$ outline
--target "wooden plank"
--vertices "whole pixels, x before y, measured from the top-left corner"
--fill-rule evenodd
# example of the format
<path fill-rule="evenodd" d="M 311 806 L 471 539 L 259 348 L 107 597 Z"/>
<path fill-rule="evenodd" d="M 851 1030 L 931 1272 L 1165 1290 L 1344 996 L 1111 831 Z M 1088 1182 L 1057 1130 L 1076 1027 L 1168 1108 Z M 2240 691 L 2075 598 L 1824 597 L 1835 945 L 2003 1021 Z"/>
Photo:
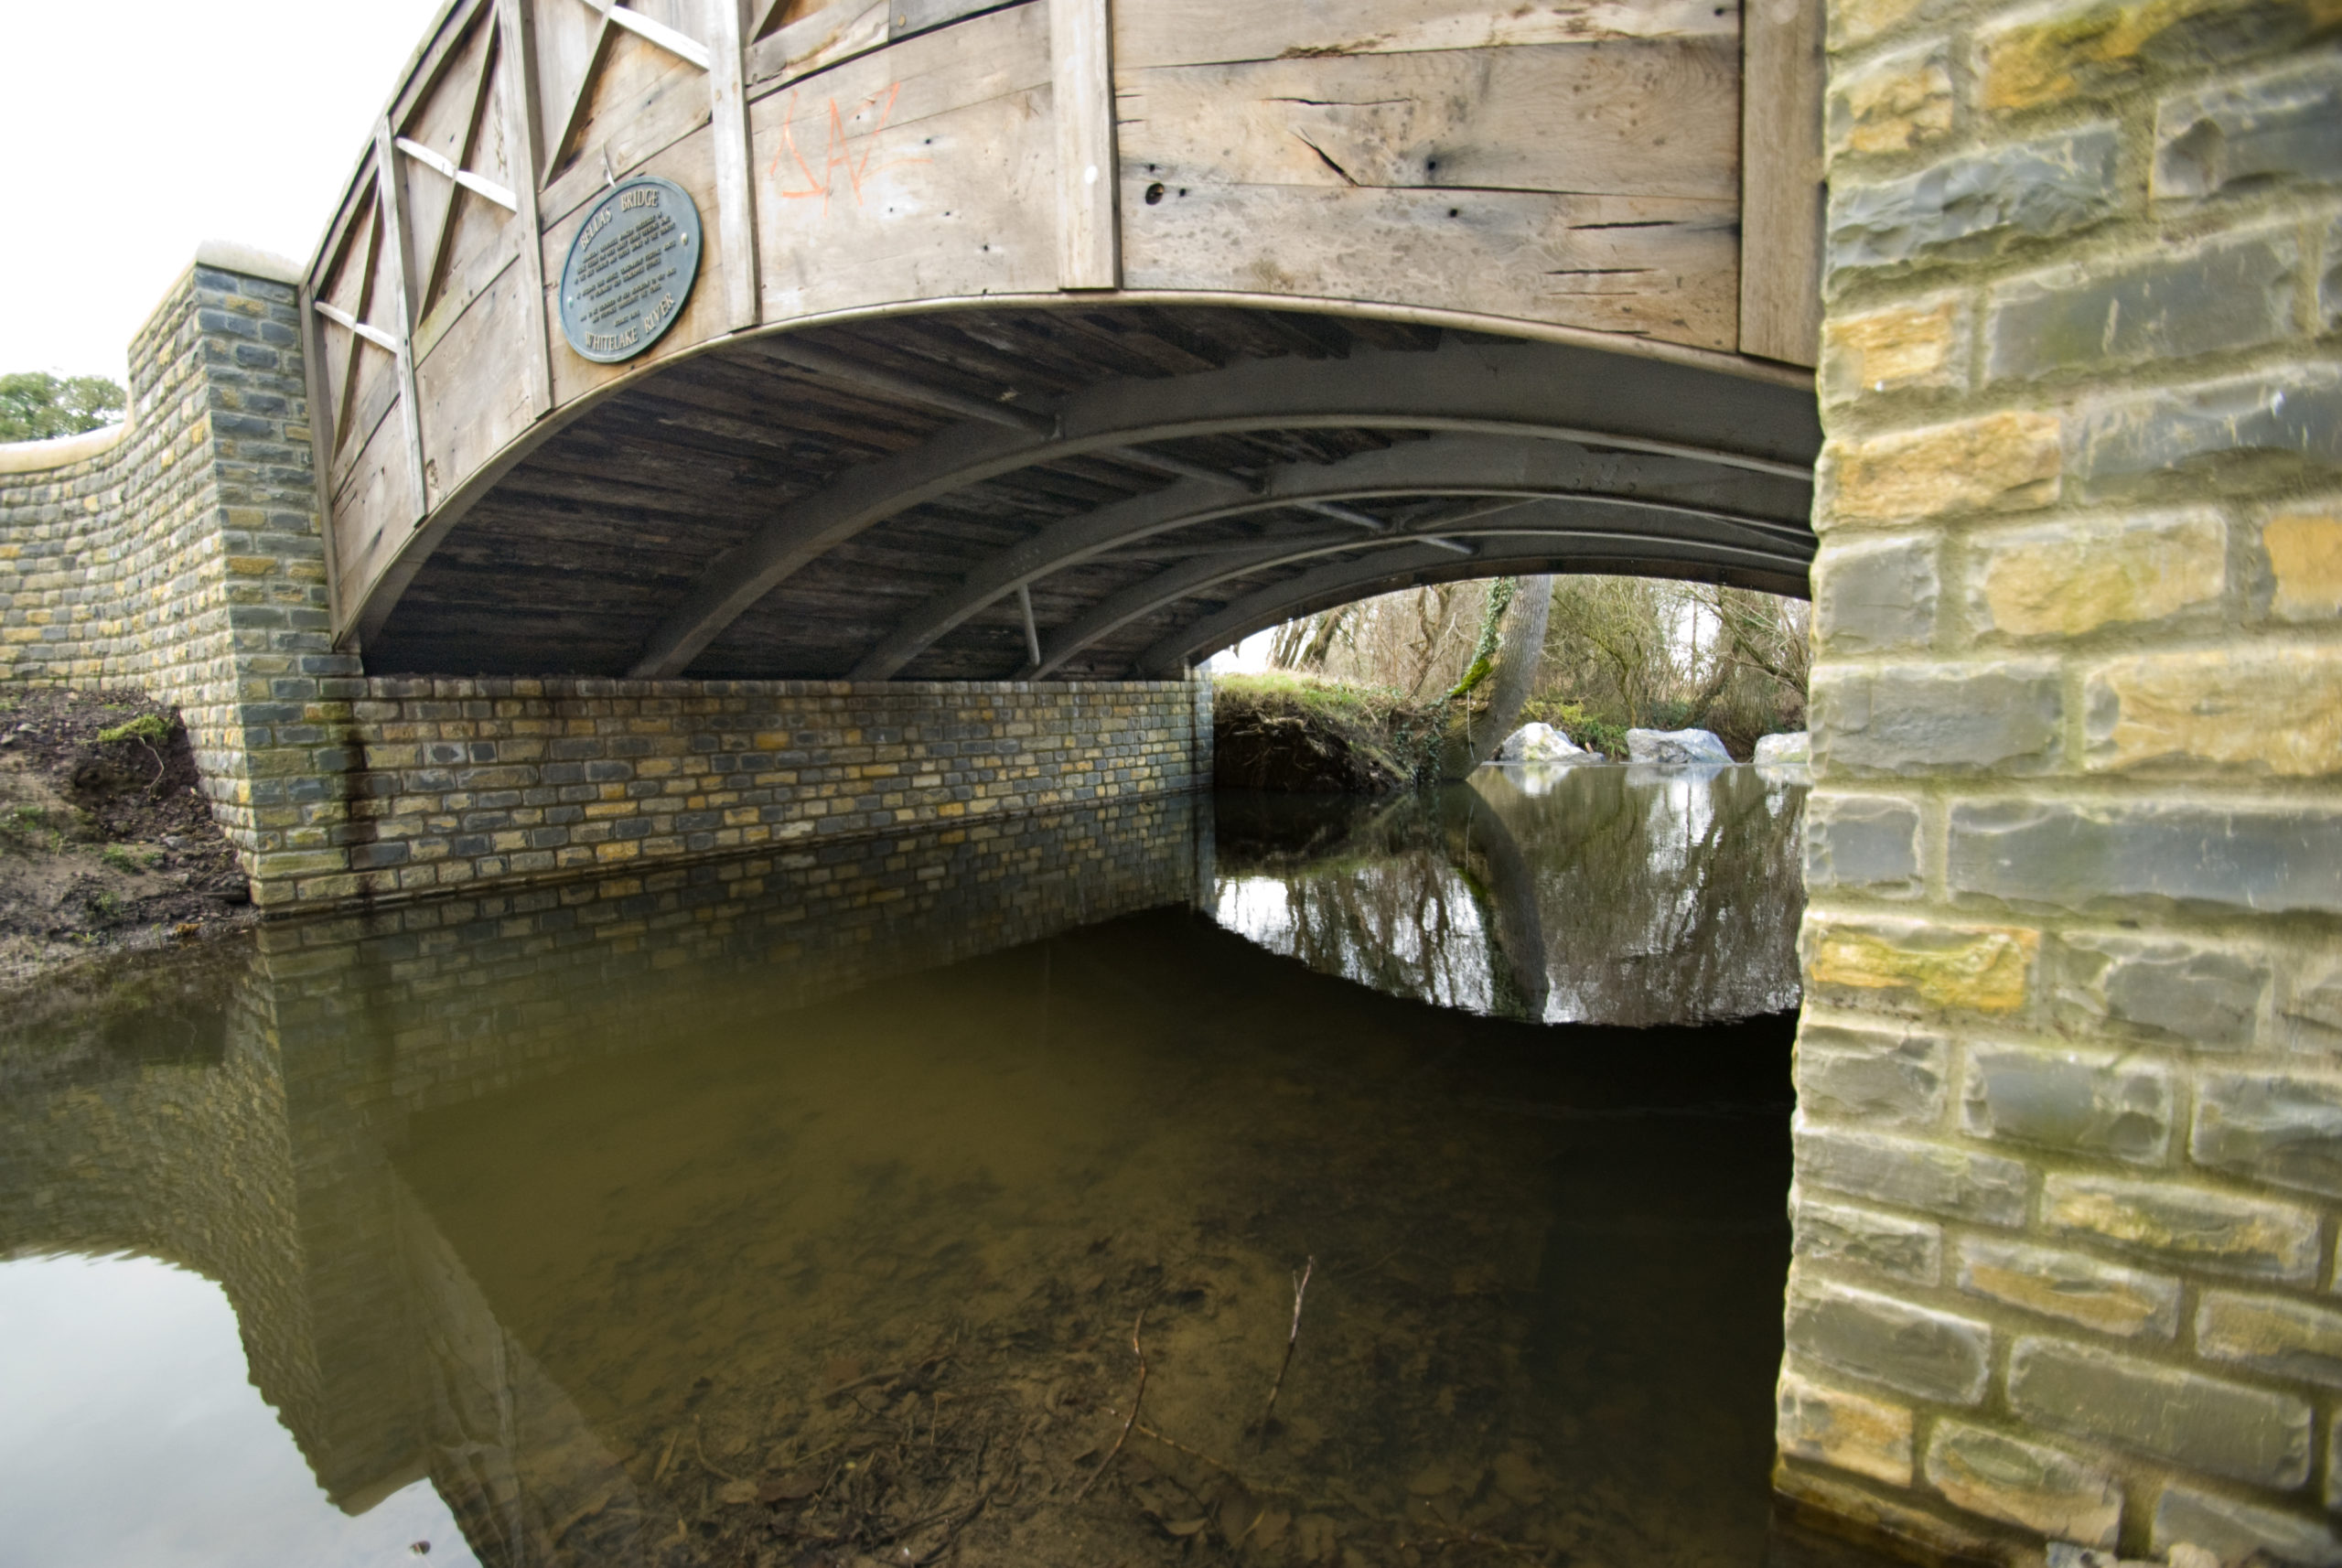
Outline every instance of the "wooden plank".
<path fill-rule="evenodd" d="M 1049 13 L 1053 72 L 1052 105 L 1055 136 L 1058 285 L 1063 289 L 1112 289 L 1120 285 L 1120 265 L 1114 196 L 1118 188 L 1109 0 L 1046 0 Z"/>
<path fill-rule="evenodd" d="M 704 71 L 710 70 L 712 62 L 709 48 L 677 29 L 633 9 L 617 0 L 582 0 L 584 4 L 600 12 L 613 24 L 641 38 Z"/>
<path fill-rule="evenodd" d="M 1060 272 L 1047 90 L 1038 85 L 905 119 L 888 118 L 889 106 L 926 107 L 956 82 L 947 77 L 888 83 L 876 74 L 889 63 L 892 51 L 848 65 L 818 84 L 839 96 L 783 93 L 760 102 L 756 147 L 758 173 L 767 176 L 760 216 L 764 318 L 768 323 L 817 312 L 892 302 L 999 293 L 1049 293 L 1059 287 Z M 1046 70 L 1047 57 L 1038 27 L 1030 29 L 1034 64 Z"/>
<path fill-rule="evenodd" d="M 1491 48 L 1635 38 L 1737 37 L 1734 7 L 1705 0 L 1134 0 L 1115 9 L 1114 59 L 1120 70 L 1304 57 Z"/>
<path fill-rule="evenodd" d="M 761 302 L 757 261 L 757 221 L 740 0 L 708 0 L 711 28 L 710 109 L 717 209 L 717 242 L 723 261 L 726 324 L 734 331 L 755 326 L 760 317 Z"/>
<path fill-rule="evenodd" d="M 1821 269 L 1824 217 L 1822 99 L 1825 78 L 1822 0 L 1746 0 L 1742 107 L 1742 254 L 1739 348 L 1745 353 L 1812 368 L 1817 363 L 1821 324 Z"/>
<path fill-rule="evenodd" d="M 393 354 L 400 353 L 404 346 L 400 338 L 360 320 L 349 313 L 328 303 L 318 301 L 313 306 L 316 313 Z"/>
<path fill-rule="evenodd" d="M 333 506 L 327 481 L 332 467 L 332 447 L 337 417 L 330 389 L 331 371 L 326 349 L 325 318 L 315 307 L 317 302 L 314 289 L 306 281 L 295 293 L 307 403 L 306 420 L 311 434 L 312 474 L 317 502 L 328 598 L 328 625 L 338 636 L 342 627 L 340 586 L 336 563 L 338 554 Z"/>
<path fill-rule="evenodd" d="M 1577 196 L 1508 191 L 1445 191 L 1282 186 L 1218 186 L 1171 192 L 1150 207 L 1136 188 L 1124 193 L 1123 279 L 1130 289 L 1240 290 L 1468 310 L 1729 351 L 1736 341 L 1736 205 L 1677 198 Z"/>
<path fill-rule="evenodd" d="M 891 6 L 883 1 L 843 0 L 759 37 L 747 52 L 747 77 L 752 87 L 779 85 L 884 47 L 890 41 Z"/>
<path fill-rule="evenodd" d="M 489 288 L 516 259 L 518 235 L 508 227 L 499 246 L 477 252 L 466 258 L 461 270 L 450 278 L 431 308 L 418 324 L 412 349 L 419 370 L 435 351 L 441 339 L 450 331 L 481 293 Z M 520 380 L 526 382 L 525 371 Z"/>
<path fill-rule="evenodd" d="M 365 591 L 414 535 L 414 517 L 403 432 L 396 421 L 385 419 L 360 450 L 341 487 L 334 493 L 332 508 L 338 532 L 337 558 L 341 571 L 340 601 L 349 616 L 358 614 L 365 602 Z"/>
<path fill-rule="evenodd" d="M 506 373 L 512 344 L 527 307 L 516 269 L 507 268 L 451 324 L 431 355 L 417 365 L 420 424 L 429 456 L 426 474 L 434 499 L 454 489 L 531 423 L 533 414 L 525 381 Z"/>
<path fill-rule="evenodd" d="M 597 71 L 581 95 L 566 153 L 551 165 L 554 176 L 541 189 L 540 212 L 544 224 L 560 221 L 599 196 L 614 180 L 635 171 L 710 121 L 706 74 L 622 31 L 612 38 Z"/>
<path fill-rule="evenodd" d="M 1171 186 L 1213 183 L 1520 189 L 1738 199 L 1737 48 L 1729 39 L 1691 38 L 1316 58 L 1119 71 L 1119 138 L 1124 174 Z"/>
<path fill-rule="evenodd" d="M 514 192 L 499 183 L 465 169 L 429 148 L 404 137 L 395 139 L 401 152 L 435 170 L 454 184 L 474 191 L 510 210 L 518 210 L 518 199 Z"/>
<path fill-rule="evenodd" d="M 399 172 L 391 122 L 386 116 L 376 124 L 375 168 L 384 221 L 382 243 L 388 248 L 392 263 L 389 270 L 394 296 L 390 304 L 400 343 L 396 355 L 398 385 L 413 491 L 413 520 L 419 521 L 429 505 L 412 347 L 414 327 L 414 306 L 417 290 L 412 248 L 402 209 Z"/>
<path fill-rule="evenodd" d="M 497 0 L 500 50 L 503 58 L 500 84 L 508 163 L 510 166 L 518 204 L 512 225 L 521 270 L 522 308 L 518 317 L 521 369 L 533 413 L 542 414 L 552 407 L 552 381 L 539 199 L 543 163 L 532 0 Z"/>

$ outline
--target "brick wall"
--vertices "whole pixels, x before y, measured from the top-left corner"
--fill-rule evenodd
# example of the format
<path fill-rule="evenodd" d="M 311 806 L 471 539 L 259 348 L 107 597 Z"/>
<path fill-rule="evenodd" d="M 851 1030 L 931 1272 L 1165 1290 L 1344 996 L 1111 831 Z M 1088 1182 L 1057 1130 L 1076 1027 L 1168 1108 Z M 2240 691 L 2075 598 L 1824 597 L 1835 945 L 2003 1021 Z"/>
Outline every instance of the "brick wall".
<path fill-rule="evenodd" d="M 131 348 L 133 427 L 106 452 L 46 469 L 32 448 L 0 448 L 0 682 L 141 687 L 183 710 L 215 813 L 240 852 L 260 905 L 277 911 L 569 874 L 635 860 L 684 859 L 785 843 L 1209 786 L 1211 693 L 1208 682 L 993 684 L 369 680 L 355 656 L 333 652 L 294 290 L 266 262 L 222 247 L 201 255 Z"/>
<path fill-rule="evenodd" d="M 1969 5 L 1947 0 L 1831 0 L 1826 318 L 1820 382 L 1829 435 L 1817 508 L 1814 743 L 1788 1351 L 1780 1389 L 1778 1489 L 1803 1508 L 1925 1548 L 2023 1561 L 2057 1539 L 2174 1563 L 2342 1563 L 2342 1310 L 2334 1247 L 2342 1196 L 2342 11 L 2325 2 Z"/>
<path fill-rule="evenodd" d="M 374 679 L 350 703 L 285 709 L 278 743 L 315 746 L 319 776 L 349 760 L 347 820 L 304 858 L 281 862 L 291 881 L 271 894 L 309 905 L 353 897 L 379 899 L 516 878 L 539 879 L 639 862 L 670 861 L 1209 788 L 1209 699 L 1192 683 L 874 683 Z"/>

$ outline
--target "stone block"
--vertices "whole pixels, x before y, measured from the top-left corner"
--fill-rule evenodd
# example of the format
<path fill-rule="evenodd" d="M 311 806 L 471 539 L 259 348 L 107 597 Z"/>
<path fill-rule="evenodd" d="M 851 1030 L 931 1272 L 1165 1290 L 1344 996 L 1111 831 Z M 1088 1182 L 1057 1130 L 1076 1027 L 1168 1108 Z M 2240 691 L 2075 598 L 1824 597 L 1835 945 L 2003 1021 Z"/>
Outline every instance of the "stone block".
<path fill-rule="evenodd" d="M 1810 914 L 1803 935 L 1809 982 L 1823 999 L 1921 1015 L 1940 1009 L 2007 1015 L 2025 1007 L 2041 940 L 2036 931 L 2014 928 L 1955 925 L 1941 921 L 1857 919 Z"/>
<path fill-rule="evenodd" d="M 2270 519 L 2261 531 L 2261 542 L 2270 564 L 2272 582 L 2269 613 L 2279 619 L 2300 622 L 2342 618 L 2342 510 L 2283 510 Z"/>
<path fill-rule="evenodd" d="M 2272 1185 L 2342 1198 L 2342 1079 L 2264 1072 L 2213 1072 L 2199 1080 L 2189 1155 L 2199 1165 Z"/>
<path fill-rule="evenodd" d="M 1907 177 L 1876 183 L 1832 182 L 1825 244 L 1825 267 L 1834 285 L 1846 274 L 1940 259 L 1968 259 L 2001 253 L 2016 244 L 2077 232 L 2119 213 L 2124 203 L 2117 176 L 2119 135 L 2115 125 L 2097 124 L 2040 139 L 1996 146 L 1948 158 Z"/>
<path fill-rule="evenodd" d="M 2158 104 L 2151 193 L 2156 201 L 2192 200 L 2286 185 L 2334 183 L 2342 177 L 2342 62 L 2329 53 L 2304 63 L 2174 96 Z"/>
<path fill-rule="evenodd" d="M 1970 626 L 1978 636 L 2064 639 L 2115 625 L 2154 624 L 2196 612 L 2217 612 L 2227 590 L 2227 531 L 2216 512 L 2191 512 L 2065 520 L 2050 524 L 1980 531 L 1970 538 L 1963 594 Z"/>
<path fill-rule="evenodd" d="M 2108 1176 L 2053 1173 L 2045 1179 L 2042 1202 L 2043 1222 L 2054 1232 L 2107 1242 L 2202 1270 L 2304 1284 L 2315 1276 L 2319 1248 L 2319 1219 L 2315 1212 L 2291 1205 L 2169 1183 L 2135 1181 Z"/>
<path fill-rule="evenodd" d="M 1924 1459 L 1927 1481 L 1950 1502 L 1971 1512 L 2009 1522 L 2054 1539 L 2105 1548 L 2115 1546 L 2124 1493 L 2111 1475 L 2061 1450 L 1956 1421 L 1937 1423 Z"/>
<path fill-rule="evenodd" d="M 1940 1121 L 1945 1102 L 1949 1047 L 1939 1036 L 1907 1031 L 1860 1029 L 1818 1023 L 1809 1017 L 1801 1024 L 1797 1043 L 1795 1080 L 1799 1105 L 1806 1114 L 1875 1125 L 1928 1126 Z"/>
<path fill-rule="evenodd" d="M 2042 1426 L 2101 1439 L 2194 1471 L 2281 1489 L 2299 1486 L 2309 1477 L 2312 1412 L 2307 1402 L 2292 1396 L 2183 1371 L 2079 1344 L 2030 1337 L 2018 1340 L 2008 1360 L 2008 1403 L 2013 1413 Z"/>
<path fill-rule="evenodd" d="M 1870 41 L 1915 14 L 1919 9 L 1919 0 L 1839 0 L 1827 8 L 1827 46 L 1833 51 L 1848 50 Z"/>
<path fill-rule="evenodd" d="M 2284 1564 L 2299 1568 L 2342 1568 L 2342 1542 L 2337 1542 L 2329 1522 L 2308 1514 L 2267 1508 L 2174 1482 L 2164 1486 L 2153 1516 L 2151 1549 L 2178 1564 L 2177 1547 L 2194 1547 L 2209 1553 L 2221 1568 Z"/>
<path fill-rule="evenodd" d="M 2080 911 L 2108 907 L 2132 914 L 2135 901 L 2151 898 L 2265 913 L 2342 913 L 2342 857 L 2332 854 L 2333 817 L 2310 806 L 2231 806 L 2217 803 L 2093 803 L 2044 802 L 1957 802 L 1949 813 L 1946 875 L 1950 891 L 2024 906 L 2045 906 Z"/>
<path fill-rule="evenodd" d="M 2068 0 L 2062 4 L 2027 8 L 2015 18 L 1982 30 L 1977 48 L 1978 96 L 1982 108 L 2003 113 L 2125 91 L 2148 72 L 2187 70 L 2206 63 L 2224 63 L 2294 47 L 2326 23 L 2316 0 L 2283 0 L 2241 6 L 2229 0 Z"/>
<path fill-rule="evenodd" d="M 2313 778 L 2342 773 L 2342 646 L 2232 645 L 2216 649 L 2129 657 L 2107 661 L 2088 671 L 2085 681 L 2085 768 L 2092 772 L 2197 767 L 2284 778 Z"/>
<path fill-rule="evenodd" d="M 1933 1284 L 1939 1276 L 1942 1244 L 1941 1228 L 1935 1224 L 1818 1200 L 1799 1193 L 1792 1195 L 1791 1215 L 1795 1253 L 1799 1258 L 1864 1269 L 1916 1283 Z"/>
<path fill-rule="evenodd" d="M 2087 407 L 2068 422 L 2065 469 L 2085 495 L 2143 493 L 2174 477 L 2200 475 L 2218 482 L 2262 489 L 2283 480 L 2331 478 L 2342 466 L 2342 369 L 2312 364 L 2217 381 L 2117 397 Z"/>
<path fill-rule="evenodd" d="M 1963 1240 L 1959 1248 L 1957 1284 L 1964 1292 L 2112 1335 L 2170 1341 L 2177 1330 L 2180 1284 L 2176 1279 L 2108 1264 L 2080 1254 L 1972 1235 Z"/>
<path fill-rule="evenodd" d="M 1810 682 L 1814 768 L 1820 779 L 1997 774 L 2021 776 L 2054 772 L 2058 764 L 2062 742 L 2062 695 L 2058 666 L 2046 660 L 1992 662 L 1817 668 Z"/>
<path fill-rule="evenodd" d="M 1917 1397 L 1971 1406 L 1981 1401 L 1988 1382 L 1993 1330 L 1986 1323 L 1912 1305 L 1891 1296 L 1828 1283 L 1807 1281 L 1793 1275 L 1789 1296 L 1786 1339 L 1794 1355 Z"/>
<path fill-rule="evenodd" d="M 1914 1415 L 1910 1410 L 1812 1382 L 1792 1372 L 1784 1371 L 1777 1390 L 1777 1440 L 1782 1452 L 1898 1486 L 1909 1486 L 1912 1475 Z"/>
<path fill-rule="evenodd" d="M 1894 898 L 1915 897 L 1922 891 L 1918 843 L 1919 818 L 1916 803 L 1896 797 L 1848 795 L 1827 790 L 1809 795 L 1803 849 L 1808 890 L 1840 889 Z"/>
<path fill-rule="evenodd" d="M 2272 1029 L 2278 1044 L 2290 1049 L 2342 1055 L 2342 942 L 2330 940 L 2286 955 L 2280 970 L 2281 982 L 2272 1009 Z"/>
<path fill-rule="evenodd" d="M 1999 284 L 1986 296 L 1985 376 L 1991 381 L 2030 379 L 2064 371 L 2100 371 L 2149 361 L 2166 360 L 2246 349 L 2282 339 L 2293 334 L 2295 295 L 2303 263 L 2299 243 L 2289 231 L 2276 231 L 2213 240 L 2188 250 L 2158 249 L 2122 265 L 2072 264 Z"/>
<path fill-rule="evenodd" d="M 1876 1133 L 1810 1124 L 1801 1115 L 1797 1118 L 1793 1144 L 1796 1176 L 1801 1187 L 1811 1187 L 1949 1218 L 2006 1227 L 2021 1224 L 2025 1213 L 2030 1174 L 2022 1163 L 1955 1146 Z"/>
<path fill-rule="evenodd" d="M 2070 1153 L 2103 1155 L 2135 1163 L 2161 1163 L 2170 1144 L 2173 1097 L 2168 1071 L 2128 1057 L 2014 1046 L 1972 1046 L 1962 1098 L 1962 1125 L 1971 1135 L 2028 1144 Z"/>
<path fill-rule="evenodd" d="M 2053 948 L 2054 997 L 2059 1021 L 2070 1027 L 2182 1041 L 2199 1047 L 2237 1049 L 2252 1044 L 2262 998 L 2270 989 L 2271 969 L 2259 956 L 2170 939 L 2152 939 L 2120 933 L 2066 932 Z"/>
<path fill-rule="evenodd" d="M 1823 449 L 1817 525 L 1824 528 L 1853 522 L 1896 523 L 1939 516 L 2033 510 L 2056 500 L 2064 467 L 2063 428 L 2058 414 L 2035 411 L 2010 411 L 1930 427 L 1864 437 L 1834 439 Z"/>
<path fill-rule="evenodd" d="M 1824 323 L 1818 385 L 1823 402 L 1836 406 L 1861 397 L 1905 392 L 1950 392 L 1966 388 L 1970 311 L 1964 297 L 1946 295 L 1852 316 L 1832 317 Z"/>
<path fill-rule="evenodd" d="M 2196 1319 L 2197 1352 L 2207 1359 L 2232 1363 L 2284 1381 L 2342 1388 L 2342 1313 L 2285 1299 L 2210 1290 L 2204 1294 Z"/>
<path fill-rule="evenodd" d="M 1937 561 L 1940 541 L 1932 534 L 1851 542 L 1833 541 L 1818 552 L 1813 569 L 1812 640 L 1816 650 L 1834 657 L 1884 651 L 1926 650 L 1934 637 L 1939 583 Z"/>
<path fill-rule="evenodd" d="M 1854 70 L 1834 76 L 1827 102 L 1825 126 L 1829 155 L 1834 158 L 1853 155 L 1904 152 L 1948 135 L 1954 125 L 1954 102 L 1948 47 L 1938 39 L 1915 48 L 1879 57 Z"/>

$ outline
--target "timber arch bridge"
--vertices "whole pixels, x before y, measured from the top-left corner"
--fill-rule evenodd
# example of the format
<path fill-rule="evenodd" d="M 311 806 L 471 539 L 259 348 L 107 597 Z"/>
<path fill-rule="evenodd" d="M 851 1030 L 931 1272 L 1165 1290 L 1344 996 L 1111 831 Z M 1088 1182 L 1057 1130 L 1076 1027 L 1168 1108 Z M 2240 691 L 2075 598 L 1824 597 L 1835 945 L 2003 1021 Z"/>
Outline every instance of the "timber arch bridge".
<path fill-rule="evenodd" d="M 1522 571 L 1593 570 L 1692 576 L 1803 596 L 1818 428 L 1809 371 L 1818 324 L 1820 66 L 1814 19 L 1689 0 L 1398 0 L 1266 6 L 1254 0 L 851 0 L 812 10 L 800 0 L 456 0 L 414 60 L 307 274 L 302 298 L 336 639 L 374 674 L 968 680 L 1156 677 L 1289 616 L 1408 584 Z M 694 283 L 648 349 L 616 363 L 586 358 L 561 325 L 564 261 L 614 185 L 671 180 L 704 226 Z"/>

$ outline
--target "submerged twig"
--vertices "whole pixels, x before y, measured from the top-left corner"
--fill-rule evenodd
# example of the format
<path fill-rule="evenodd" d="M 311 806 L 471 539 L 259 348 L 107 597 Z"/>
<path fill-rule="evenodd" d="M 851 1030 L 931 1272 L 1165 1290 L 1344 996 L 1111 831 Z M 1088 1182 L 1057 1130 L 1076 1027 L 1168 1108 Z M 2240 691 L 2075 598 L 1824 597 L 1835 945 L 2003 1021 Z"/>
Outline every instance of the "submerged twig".
<path fill-rule="evenodd" d="M 1088 1493 L 1123 1449 L 1139 1412 L 1147 1378 L 1147 1368 L 1140 1340 L 1145 1308 L 1141 1307 L 1134 1321 L 1131 1337 L 1133 1350 L 1139 1365 L 1139 1375 L 1132 1400 L 1131 1409 L 1113 1445 L 1076 1495 L 1074 1501 L 1080 1502 Z"/>
<path fill-rule="evenodd" d="M 728 1482 L 741 1482 L 745 1477 L 735 1476 L 715 1466 L 705 1455 L 701 1436 L 700 1419 L 694 1415 L 693 1423 L 693 1450 L 701 1465 L 713 1474 Z"/>
<path fill-rule="evenodd" d="M 1295 1294 L 1287 1348 L 1273 1382 L 1261 1423 L 1262 1434 L 1265 1441 L 1273 1409 L 1295 1350 L 1306 1289 L 1314 1271 L 1314 1255 L 1306 1259 L 1305 1268 L 1295 1279 Z"/>

